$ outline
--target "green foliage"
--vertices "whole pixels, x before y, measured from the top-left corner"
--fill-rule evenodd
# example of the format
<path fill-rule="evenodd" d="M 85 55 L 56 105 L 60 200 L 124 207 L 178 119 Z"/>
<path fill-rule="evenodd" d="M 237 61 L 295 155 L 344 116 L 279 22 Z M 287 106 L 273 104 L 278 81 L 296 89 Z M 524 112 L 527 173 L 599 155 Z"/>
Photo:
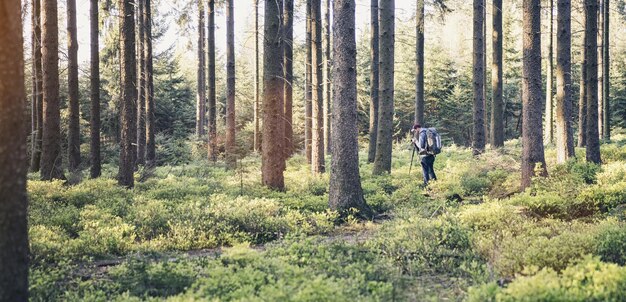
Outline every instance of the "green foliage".
<path fill-rule="evenodd" d="M 120 292 L 127 292 L 134 296 L 144 297 L 147 296 L 156 296 L 165 297 L 177 294 L 183 291 L 192 284 L 198 274 L 193 262 L 179 261 L 151 263 L 145 259 L 132 258 L 119 266 L 112 269 L 109 273 L 112 282 L 116 283 Z"/>
<path fill-rule="evenodd" d="M 597 174 L 601 169 L 600 165 L 594 164 L 594 163 L 574 161 L 568 161 L 568 168 L 570 172 L 584 180 L 585 183 L 590 184 L 595 183 Z"/>
<path fill-rule="evenodd" d="M 468 301 L 623 301 L 626 290 L 626 268 L 611 264 L 604 263 L 596 258 L 587 257 L 577 264 L 566 269 L 559 273 L 550 269 L 543 269 L 537 272 L 528 272 L 531 276 L 520 276 L 504 288 L 499 288 L 494 284 L 486 284 L 472 289 L 469 293 Z"/>
<path fill-rule="evenodd" d="M 596 243 L 596 249 L 594 254 L 601 256 L 602 261 L 615 263 L 623 266 L 626 265 L 626 228 L 622 225 L 609 226 L 599 234 Z"/>
<path fill-rule="evenodd" d="M 553 294 L 552 288 L 539 291 L 528 289 L 536 283 L 557 284 L 556 292 L 563 293 L 562 277 L 590 253 L 606 262 L 624 263 L 626 252 L 623 216 L 625 184 L 622 162 L 612 162 L 599 167 L 575 161 L 552 167 L 548 178 L 535 178 L 529 190 L 515 194 L 519 188 L 519 142 L 511 141 L 503 148 L 474 157 L 469 149 L 451 146 L 436 159 L 438 179 L 422 190 L 418 171 L 409 176 L 410 152 L 403 143 L 395 145 L 393 174 L 381 176 L 371 176 L 371 165 L 361 162 L 362 184 L 367 202 L 378 213 L 376 221 L 361 223 L 350 217 L 339 225 L 337 213 L 328 210 L 328 175 L 312 176 L 301 154 L 290 159 L 285 173 L 287 188 L 286 192 L 276 192 L 259 185 L 260 158 L 256 155 L 244 158 L 235 170 L 225 170 L 223 164 L 197 159 L 197 143 L 179 140 L 186 145 L 187 164 L 161 166 L 149 172 L 149 178 L 130 190 L 119 188 L 114 178 L 116 167 L 105 165 L 105 177 L 71 186 L 58 182 L 43 182 L 32 179 L 29 183 L 32 295 L 33 301 L 110 301 L 269 300 L 309 301 L 314 300 L 405 301 L 437 299 L 487 301 L 536 299 Z M 118 258 L 119 265 L 95 267 L 95 259 Z M 513 279 L 509 288 L 503 289 L 492 281 Z M 541 271 L 551 271 L 550 279 L 522 280 L 542 275 Z M 587 290 L 585 286 L 571 285 L 566 292 Z M 612 289 L 597 289 L 593 295 L 609 295 Z"/>
<path fill-rule="evenodd" d="M 378 235 L 366 244 L 376 250 L 398 266 L 406 275 L 418 275 L 430 272 L 455 274 L 461 276 L 467 275 L 464 271 L 479 261 L 472 249 L 468 229 L 462 227 L 454 217 L 444 215 L 434 219 L 427 219 L 416 217 L 409 217 L 403 223 L 389 224 L 383 226 Z"/>

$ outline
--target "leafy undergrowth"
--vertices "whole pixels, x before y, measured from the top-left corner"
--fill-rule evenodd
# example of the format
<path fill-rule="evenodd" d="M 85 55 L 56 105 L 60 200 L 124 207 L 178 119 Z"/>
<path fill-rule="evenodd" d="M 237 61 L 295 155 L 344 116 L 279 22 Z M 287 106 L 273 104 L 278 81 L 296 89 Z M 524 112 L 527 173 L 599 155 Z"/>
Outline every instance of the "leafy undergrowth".
<path fill-rule="evenodd" d="M 113 167 L 107 167 L 104 178 L 68 187 L 59 182 L 30 181 L 31 297 L 32 301 L 207 301 L 427 301 L 431 300 L 512 301 L 624 301 L 626 292 L 626 146 L 619 142 L 602 146 L 604 163 L 601 167 L 574 160 L 562 165 L 554 165 L 554 150 L 547 149 L 549 178 L 534 180 L 531 188 L 519 194 L 519 142 L 511 141 L 501 150 L 491 150 L 475 159 L 467 149 L 450 146 L 437 159 L 435 167 L 439 179 L 424 190 L 418 189 L 420 171 L 413 168 L 409 176 L 410 152 L 406 145 L 395 147 L 392 175 L 371 177 L 371 165 L 361 162 L 362 182 L 366 200 L 379 215 L 374 221 L 338 220 L 337 214 L 327 210 L 328 176 L 311 176 L 301 155 L 290 159 L 286 175 L 287 192 L 274 192 L 260 186 L 260 158 L 252 156 L 244 160 L 238 169 L 226 171 L 221 165 L 200 161 L 184 166 L 159 167 L 132 191 L 116 187 Z"/>

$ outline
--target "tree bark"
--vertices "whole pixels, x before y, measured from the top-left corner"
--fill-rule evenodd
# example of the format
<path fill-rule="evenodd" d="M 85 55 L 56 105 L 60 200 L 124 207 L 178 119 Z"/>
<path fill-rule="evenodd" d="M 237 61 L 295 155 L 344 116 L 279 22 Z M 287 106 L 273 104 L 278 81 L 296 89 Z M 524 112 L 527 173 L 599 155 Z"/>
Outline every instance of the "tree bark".
<path fill-rule="evenodd" d="M 205 52 L 204 48 L 205 26 L 205 19 L 204 21 L 205 14 L 203 2 L 205 0 L 198 0 L 198 49 L 197 53 L 198 57 L 197 76 L 197 88 L 196 111 L 196 136 L 200 139 L 204 134 L 205 103 L 206 99 L 205 93 L 206 91 L 205 82 L 206 84 L 205 73 Z"/>
<path fill-rule="evenodd" d="M 337 211 L 343 215 L 347 215 L 351 209 L 358 209 L 358 215 L 364 218 L 372 218 L 372 212 L 364 198 L 360 180 L 358 154 L 358 128 L 354 126 L 357 124 L 356 53 L 355 28 L 355 0 L 334 0 L 333 37 L 333 49 L 334 53 L 333 70 L 334 79 L 333 86 L 334 96 L 332 114 L 332 124 L 336 128 L 331 134 L 332 155 L 329 190 L 329 205 L 331 209 Z"/>
<path fill-rule="evenodd" d="M 483 29 L 485 20 L 483 19 L 485 7 L 485 0 L 474 0 L 473 5 L 473 13 L 474 25 L 473 30 L 474 34 L 473 41 L 473 47 L 474 51 L 473 60 L 473 88 L 474 92 L 473 113 L 473 154 L 477 155 L 483 152 L 485 147 L 484 106 L 484 97 L 485 73 L 483 56 L 485 52 L 483 38 L 484 40 Z"/>
<path fill-rule="evenodd" d="M 369 125 L 369 134 L 368 161 L 369 163 L 373 163 L 375 159 L 378 128 L 379 84 L 379 39 L 378 0 L 371 0 L 370 38 L 371 60 L 370 84 Z"/>
<path fill-rule="evenodd" d="M 153 66 L 152 43 L 152 31 L 151 0 L 145 0 L 145 4 L 143 17 L 144 31 L 144 52 L 145 74 L 145 86 L 146 120 L 146 166 L 153 167 L 156 163 L 155 125 L 155 112 L 153 80 Z"/>
<path fill-rule="evenodd" d="M 492 19 L 492 77 L 492 94 L 491 117 L 491 129 L 490 142 L 491 146 L 496 148 L 504 146 L 504 132 L 503 113 L 504 109 L 503 98 L 503 47 L 502 10 L 502 0 L 493 0 Z"/>
<path fill-rule="evenodd" d="M 37 172 L 40 168 L 42 143 L 43 125 L 43 99 L 42 64 L 41 41 L 41 7 L 40 0 L 32 0 L 32 7 L 33 51 L 32 59 L 34 80 L 33 111 L 35 118 L 35 128 L 32 143 L 32 147 L 30 169 L 31 172 Z"/>
<path fill-rule="evenodd" d="M 573 135 L 571 122 L 572 110 L 572 101 L 571 60 L 571 0 L 558 0 L 557 5 L 557 45 L 556 92 L 556 137 L 557 163 L 564 163 L 569 159 L 575 156 L 574 152 Z"/>
<path fill-rule="evenodd" d="M 487 85 L 486 81 L 487 77 L 487 2 L 488 1 L 484 0 L 482 37 L 483 49 L 482 57 L 483 63 L 482 62 L 483 70 L 483 87 L 482 85 L 483 93 L 483 124 L 484 128 L 483 135 L 484 135 L 483 140 L 484 144 L 486 144 L 488 140 L 489 129 L 488 116 L 488 108 Z"/>
<path fill-rule="evenodd" d="M 331 74 L 330 70 L 331 66 L 331 50 L 330 13 L 331 7 L 330 0 L 326 0 L 324 22 L 325 33 L 324 38 L 324 79 L 324 106 L 323 111 L 324 121 L 323 125 L 324 133 L 324 138 L 325 154 L 330 154 L 331 150 L 330 139 L 332 127 L 330 112 L 331 108 Z"/>
<path fill-rule="evenodd" d="M 610 25 L 609 21 L 610 19 L 609 0 L 604 0 L 603 11 L 603 42 L 602 61 L 603 79 L 602 83 L 603 107 L 603 119 L 604 125 L 602 129 L 603 139 L 610 142 L 611 122 L 610 97 L 610 48 L 609 33 Z"/>
<path fill-rule="evenodd" d="M 598 4 L 596 0 L 585 0 L 585 38 L 586 60 L 586 81 L 585 85 L 586 90 L 587 108 L 586 159 L 588 162 L 601 163 L 600 153 L 599 134 L 598 129 L 599 125 L 598 120 L 598 81 L 597 48 L 597 18 Z"/>
<path fill-rule="evenodd" d="M 28 202 L 26 188 L 26 177 L 28 164 L 27 151 L 27 129 L 26 98 L 24 82 L 24 71 L 21 0 L 7 0 L 0 3 L 0 15 L 3 19 L 0 23 L 0 67 L 0 139 L 3 146 L 0 151 L 0 208 L 0 301 L 28 301 L 28 271 L 29 254 L 27 216 Z M 44 8 L 48 8 L 51 4 L 44 2 Z"/>
<path fill-rule="evenodd" d="M 133 178 L 135 159 L 134 145 L 136 139 L 136 73 L 135 35 L 134 26 L 134 1 L 130 0 L 120 0 L 119 5 L 121 18 L 120 27 L 120 33 L 121 65 L 122 70 L 121 77 L 122 84 L 121 91 L 121 135 L 118 180 L 119 185 L 129 188 L 134 187 L 134 176 Z"/>
<path fill-rule="evenodd" d="M 550 0 L 549 23 L 548 52 L 547 63 L 546 95 L 545 108 L 545 120 L 544 139 L 546 144 L 550 144 L 554 143 L 554 115 L 553 90 L 553 71 L 554 67 L 553 62 L 553 39 L 554 33 L 553 24 L 554 0 Z"/>
<path fill-rule="evenodd" d="M 585 43 L 586 39 L 584 37 L 582 54 L 583 58 L 581 64 L 581 72 L 580 85 L 579 102 L 578 137 L 578 147 L 586 147 L 587 120 L 587 115 L 586 78 L 586 64 L 586 50 Z"/>
<path fill-rule="evenodd" d="M 312 164 L 312 149 L 311 151 L 312 143 L 312 39 L 312 30 L 311 7 L 311 0 L 306 0 L 306 38 L 305 42 L 306 46 L 305 79 L 305 139 L 304 143 L 305 147 L 305 154 L 307 159 L 307 163 Z"/>
<path fill-rule="evenodd" d="M 208 97 L 208 130 L 209 134 L 208 139 L 208 158 L 214 162 L 217 160 L 217 144 L 216 139 L 217 139 L 216 116 L 216 89 L 215 66 L 215 6 L 215 0 L 208 0 L 208 13 L 207 26 L 208 30 L 207 45 L 208 75 L 208 87 L 207 91 Z"/>
<path fill-rule="evenodd" d="M 312 79 L 312 143 L 312 158 L 311 171 L 314 173 L 323 173 L 325 169 L 324 151 L 323 110 L 323 88 L 322 59 L 322 27 L 321 4 L 321 0 L 311 0 L 311 8 L 312 40 L 313 44 L 312 49 L 312 62 L 313 66 L 312 70 L 313 74 Z"/>
<path fill-rule="evenodd" d="M 523 0 L 523 45 L 522 108 L 523 113 L 522 130 L 522 143 L 523 147 L 522 158 L 521 188 L 524 189 L 531 185 L 531 179 L 535 174 L 537 164 L 541 165 L 539 174 L 543 176 L 547 174 L 544 155 L 542 117 L 542 91 L 541 68 L 541 30 L 540 19 L 541 5 L 540 0 Z"/>
<path fill-rule="evenodd" d="M 255 69 L 254 92 L 254 150 L 259 153 L 261 149 L 260 117 L 259 90 L 259 75 L 260 71 L 259 66 L 259 0 L 254 0 L 255 14 L 255 28 L 254 32 L 255 38 Z M 285 135 L 288 140 L 289 146 L 288 144 L 288 149 L 291 143 L 292 136 L 293 135 L 289 136 L 289 130 L 286 129 L 286 133 Z M 285 112 L 287 112 L 287 104 L 285 104 Z M 289 119 L 289 127 L 291 127 L 291 122 Z M 287 118 L 291 118 L 291 114 L 290 116 Z M 294 22 L 291 20 L 292 24 Z M 293 5 L 290 6 L 293 8 Z"/>
<path fill-rule="evenodd" d="M 285 129 L 285 157 L 289 158 L 293 152 L 293 124 L 292 126 L 293 118 L 293 88 L 293 30 L 293 0 L 284 0 L 284 62 L 284 72 L 285 76 L 284 93 L 284 109 L 285 121 L 284 125 Z"/>
<path fill-rule="evenodd" d="M 263 184 L 268 187 L 277 190 L 284 190 L 284 179 L 283 172 L 285 168 L 284 145 L 284 108 L 283 99 L 284 95 L 283 90 L 284 86 L 282 62 L 283 62 L 283 47 L 282 26 L 280 18 L 276 17 L 282 15 L 283 4 L 283 0 L 266 0 L 265 5 L 264 44 L 264 65 L 263 126 L 262 167 L 262 176 Z"/>
<path fill-rule="evenodd" d="M 417 0 L 416 9 L 416 81 L 416 89 L 415 87 L 416 94 L 414 122 L 416 124 L 424 125 L 424 52 L 424 0 Z"/>
<path fill-rule="evenodd" d="M 76 18 L 76 0 L 67 0 L 67 27 L 68 49 L 68 90 L 69 116 L 68 139 L 68 169 L 73 172 L 78 170 L 81 161 L 80 154 L 80 120 L 78 74 L 78 48 Z"/>
<path fill-rule="evenodd" d="M 100 83 L 99 60 L 99 13 L 98 0 L 90 0 L 90 19 L 91 47 L 90 51 L 91 65 L 91 71 L 90 88 L 91 92 L 90 143 L 90 158 L 91 162 L 90 175 L 91 178 L 98 178 L 101 174 L 100 136 Z"/>
<path fill-rule="evenodd" d="M 137 156 L 136 165 L 145 165 L 146 145 L 146 131 L 145 88 L 145 68 L 144 47 L 145 49 L 144 32 L 145 26 L 143 20 L 143 16 L 145 13 L 145 0 L 137 0 L 137 11 L 136 15 L 137 25 L 137 35 L 136 39 L 137 43 L 137 79 L 137 138 Z"/>
<path fill-rule="evenodd" d="M 604 0 L 598 0 L 597 19 L 597 37 L 596 35 L 597 43 L 597 63 L 599 67 L 597 68 L 598 72 L 598 86 L 598 103 L 597 107 L 598 113 L 597 118 L 598 116 L 598 130 L 599 138 L 602 138 L 605 123 L 603 119 L 604 117 L 603 108 L 604 110 L 604 99 L 602 87 L 603 87 L 603 82 L 604 77 L 603 72 L 603 51 L 604 47 L 603 42 L 603 30 L 604 32 L 603 23 L 603 12 Z"/>
<path fill-rule="evenodd" d="M 60 122 L 59 77 L 58 63 L 59 59 L 58 52 L 58 31 L 57 8 L 56 0 L 42 0 L 42 50 L 43 92 L 43 134 L 42 139 L 41 180 L 61 179 L 65 179 L 62 167 Z"/>
<path fill-rule="evenodd" d="M 226 116 L 226 161 L 227 167 L 231 169 L 235 167 L 237 158 L 235 140 L 235 65 L 234 42 L 234 0 L 227 0 L 226 26 L 227 38 L 227 51 L 226 55 L 227 59 L 227 93 Z"/>
<path fill-rule="evenodd" d="M 394 93 L 394 53 L 395 21 L 394 16 L 395 4 L 395 0 L 381 1 L 379 8 L 380 33 L 379 48 L 380 62 L 379 107 L 377 143 L 373 172 L 374 175 L 380 175 L 384 173 L 391 173 L 391 162 L 393 139 Z"/>

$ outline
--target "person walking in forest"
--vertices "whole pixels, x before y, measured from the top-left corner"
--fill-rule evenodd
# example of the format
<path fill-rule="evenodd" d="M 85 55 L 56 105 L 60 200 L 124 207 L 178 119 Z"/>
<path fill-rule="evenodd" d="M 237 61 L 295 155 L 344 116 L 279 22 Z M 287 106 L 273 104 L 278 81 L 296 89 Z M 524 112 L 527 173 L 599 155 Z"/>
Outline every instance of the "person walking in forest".
<path fill-rule="evenodd" d="M 411 132 L 413 133 L 412 143 L 419 154 L 423 173 L 424 187 L 427 186 L 430 180 L 436 180 L 437 178 L 434 171 L 434 164 L 436 156 L 441 150 L 441 139 L 435 128 L 424 128 L 419 124 L 415 124 Z"/>

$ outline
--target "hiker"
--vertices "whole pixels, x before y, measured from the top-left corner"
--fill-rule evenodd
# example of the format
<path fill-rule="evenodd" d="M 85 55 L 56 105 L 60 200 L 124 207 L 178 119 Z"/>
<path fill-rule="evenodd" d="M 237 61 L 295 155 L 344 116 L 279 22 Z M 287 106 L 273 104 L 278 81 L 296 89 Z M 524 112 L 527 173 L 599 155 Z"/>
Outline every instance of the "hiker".
<path fill-rule="evenodd" d="M 413 135 L 412 142 L 417 150 L 421 160 L 421 164 L 423 172 L 423 178 L 424 182 L 423 185 L 426 186 L 430 180 L 437 180 L 434 170 L 434 163 L 436 155 L 441 151 L 441 141 L 438 134 L 434 128 L 424 128 L 419 124 L 415 124 L 412 129 Z"/>

